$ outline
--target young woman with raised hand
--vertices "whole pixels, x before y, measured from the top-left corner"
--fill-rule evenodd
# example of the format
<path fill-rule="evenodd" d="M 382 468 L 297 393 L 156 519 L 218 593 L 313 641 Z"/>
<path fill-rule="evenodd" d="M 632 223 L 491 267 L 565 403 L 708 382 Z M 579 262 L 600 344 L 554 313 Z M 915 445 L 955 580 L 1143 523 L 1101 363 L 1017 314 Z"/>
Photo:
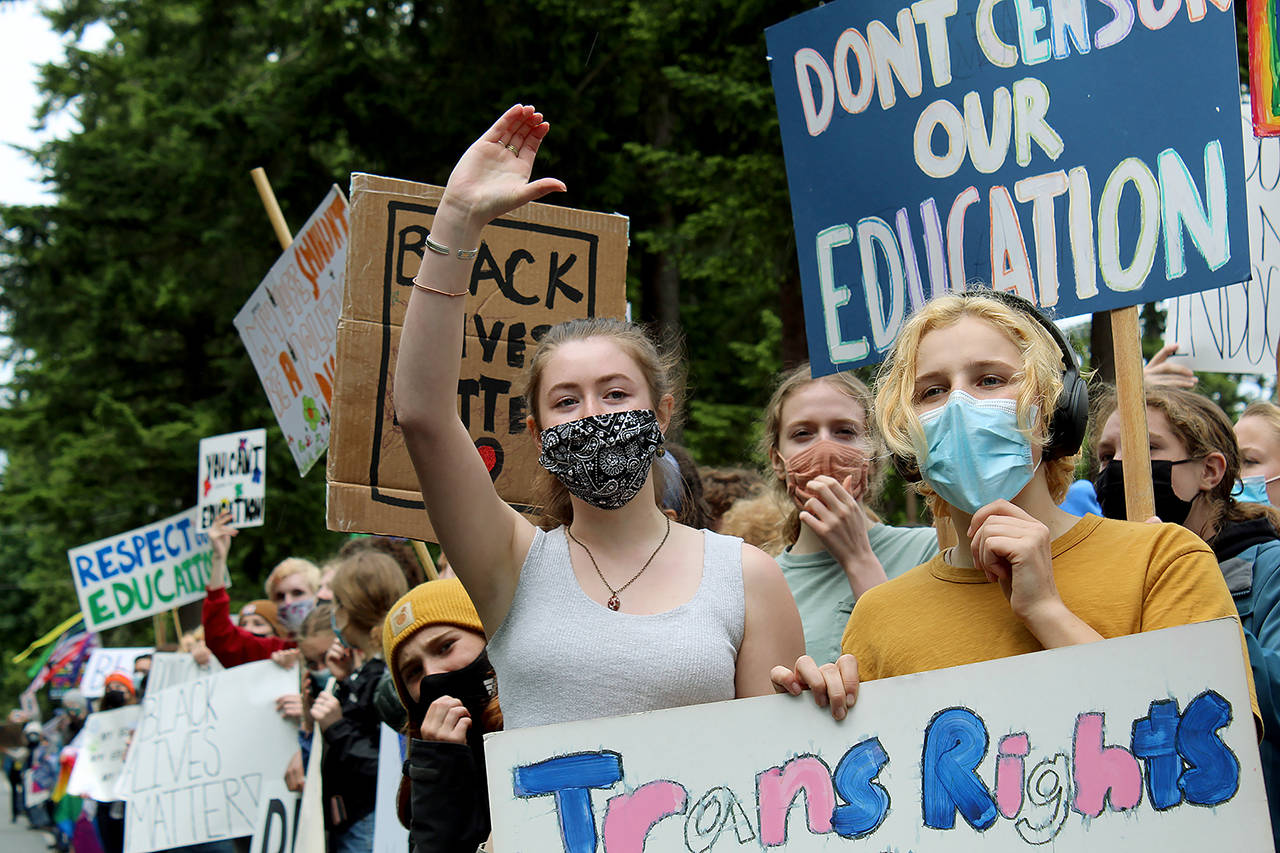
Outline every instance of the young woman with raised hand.
<path fill-rule="evenodd" d="M 1254 502 L 1241 496 L 1242 452 L 1228 416 L 1207 397 L 1183 389 L 1148 386 L 1145 392 L 1156 515 L 1163 521 L 1180 524 L 1202 538 L 1213 550 L 1242 622 L 1265 735 L 1260 748 L 1274 834 L 1280 842 L 1280 513 L 1266 502 Z M 1124 473 L 1120 423 L 1114 393 L 1101 398 L 1096 410 L 1098 461 L 1102 467 L 1095 483 L 1105 516 L 1124 517 Z M 1253 416 L 1248 408 L 1240 423 Z"/>
<path fill-rule="evenodd" d="M 787 503 L 789 512 L 780 535 L 786 548 L 776 557 L 800 610 L 806 641 L 806 653 L 817 662 L 833 661 L 839 656 L 841 638 L 854 604 L 865 591 L 930 559 L 939 551 L 936 531 L 931 527 L 893 527 L 876 521 L 865 509 L 877 498 L 883 477 L 882 446 L 873 433 L 869 420 L 873 399 L 869 388 L 852 373 L 842 372 L 814 379 L 807 363 L 783 374 L 766 408 L 760 447 L 770 464 L 776 496 Z"/>
<path fill-rule="evenodd" d="M 1235 609 L 1211 550 L 1185 528 L 1070 515 L 1057 507 L 1070 481 L 1088 416 L 1087 393 L 1068 342 L 1034 306 L 1014 295 L 984 291 L 936 297 L 908 320 L 882 370 L 874 409 L 880 432 L 904 473 L 916 475 L 935 515 L 950 515 L 959 543 L 900 577 L 868 590 L 856 604 L 843 639 L 844 657 L 821 669 L 801 660 L 796 671 L 779 668 L 774 675 L 779 688 L 796 694 L 808 684 L 818 693 L 834 690 L 842 702 L 863 681 L 977 662 L 1227 616 L 1235 617 Z"/>
<path fill-rule="evenodd" d="M 554 530 L 538 529 L 500 499 L 456 409 L 465 297 L 471 282 L 472 260 L 488 221 L 565 186 L 553 177 L 529 181 L 534 158 L 549 126 L 531 106 L 516 105 L 510 109 L 458 160 L 437 211 L 405 319 L 395 377 L 395 407 L 434 531 L 474 603 L 489 637 L 489 655 L 501 676 L 506 727 L 515 728 L 770 693 L 770 667 L 794 659 L 804 648 L 799 618 L 779 569 L 768 556 L 733 539 L 672 523 L 656 505 L 651 463 L 677 413 L 678 385 L 652 343 L 638 328 L 616 320 L 579 320 L 551 328 L 527 365 L 528 427 L 544 467 L 556 476 L 544 506 Z"/>

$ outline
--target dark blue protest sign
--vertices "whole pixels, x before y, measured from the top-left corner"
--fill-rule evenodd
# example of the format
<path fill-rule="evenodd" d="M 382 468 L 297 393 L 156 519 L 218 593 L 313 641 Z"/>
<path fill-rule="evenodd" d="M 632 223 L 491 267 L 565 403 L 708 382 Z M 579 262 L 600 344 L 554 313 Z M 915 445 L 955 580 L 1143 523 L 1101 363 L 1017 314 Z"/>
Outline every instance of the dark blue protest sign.
<path fill-rule="evenodd" d="M 1060 317 L 1111 309 L 1221 286 L 1249 278 L 1235 24 L 1231 4 L 1212 0 L 1063 0 L 836 0 L 766 30 L 796 232 L 811 361 L 817 374 L 882 360 L 908 315 L 928 298 L 974 281 L 1027 296 Z"/>

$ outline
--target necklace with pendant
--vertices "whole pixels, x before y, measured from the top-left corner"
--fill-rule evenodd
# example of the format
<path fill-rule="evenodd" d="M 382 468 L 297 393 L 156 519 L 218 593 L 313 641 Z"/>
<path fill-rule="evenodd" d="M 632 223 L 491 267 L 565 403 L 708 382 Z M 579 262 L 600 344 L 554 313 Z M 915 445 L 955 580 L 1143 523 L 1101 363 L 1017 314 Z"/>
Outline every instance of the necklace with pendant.
<path fill-rule="evenodd" d="M 567 535 L 586 552 L 599 578 L 609 591 L 611 595 L 607 602 L 608 608 L 613 611 L 618 611 L 622 605 L 618 595 L 637 580 L 650 565 L 669 537 L 671 526 L 671 519 L 666 517 L 666 530 L 661 541 L 641 568 L 631 579 L 616 589 L 611 586 L 601 571 L 593 555 L 588 547 L 574 536 L 569 527 L 565 528 Z"/>

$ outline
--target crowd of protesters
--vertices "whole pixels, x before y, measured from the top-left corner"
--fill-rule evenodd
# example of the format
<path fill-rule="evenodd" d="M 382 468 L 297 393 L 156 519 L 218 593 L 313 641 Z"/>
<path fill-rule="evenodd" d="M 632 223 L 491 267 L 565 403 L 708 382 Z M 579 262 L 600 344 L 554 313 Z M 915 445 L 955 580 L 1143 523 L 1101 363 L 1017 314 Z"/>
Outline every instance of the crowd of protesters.
<path fill-rule="evenodd" d="M 528 432 L 540 453 L 543 518 L 536 524 L 501 500 L 456 408 L 470 258 L 488 221 L 565 186 L 553 177 L 529 181 L 534 158 L 549 126 L 531 106 L 509 109 L 457 162 L 440 203 L 405 318 L 395 377 L 396 414 L 447 564 L 423 565 L 406 543 L 376 537 L 354 540 L 322 566 L 291 557 L 269 573 L 265 599 L 250 601 L 232 618 L 224 577 L 234 530 L 221 518 L 210 533 L 215 558 L 199 636 L 187 644 L 196 662 L 216 658 L 225 668 L 267 659 L 306 670 L 298 693 L 279 697 L 276 711 L 299 725 L 299 751 L 280 772 L 296 791 L 317 759 L 329 848 L 344 853 L 372 850 L 379 726 L 384 721 L 409 738 L 397 808 L 413 853 L 472 853 L 490 837 L 482 735 L 496 731 L 776 693 L 805 694 L 842 720 L 856 701 L 858 683 L 1223 617 L 1240 620 L 1274 826 L 1280 826 L 1280 632 L 1280 511 L 1280 408 L 1259 402 L 1235 424 L 1161 353 L 1145 374 L 1156 519 L 1125 521 L 1123 451 L 1113 396 L 1089 385 L 1068 342 L 1043 313 L 1018 297 L 979 288 L 935 298 L 909 318 L 872 389 L 849 374 L 814 377 L 805 365 L 781 375 L 760 420 L 760 469 L 704 469 L 665 437 L 680 423 L 683 388 L 678 365 L 637 327 L 615 320 L 576 320 L 549 329 L 528 363 Z M 926 500 L 934 526 L 889 526 L 875 510 L 890 467 Z M 120 853 L 119 803 L 98 804 L 96 821 L 104 852 Z M 138 701 L 144 687 L 128 672 L 110 676 L 102 708 Z M 32 722 L 27 752 L 12 763 L 36 763 L 45 729 Z M 1082 454 L 1092 452 L 1097 479 L 1077 481 Z M 86 711 L 64 701 L 67 735 Z M 323 756 L 310 753 L 312 726 L 320 730 Z M 235 841 L 202 848 L 234 851 Z"/>

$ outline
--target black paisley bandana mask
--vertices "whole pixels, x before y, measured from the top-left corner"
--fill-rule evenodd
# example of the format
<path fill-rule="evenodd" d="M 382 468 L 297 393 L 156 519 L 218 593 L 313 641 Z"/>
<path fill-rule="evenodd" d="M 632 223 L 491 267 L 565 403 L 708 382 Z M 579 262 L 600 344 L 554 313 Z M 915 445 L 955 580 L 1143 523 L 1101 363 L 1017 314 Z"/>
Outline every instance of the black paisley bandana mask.
<path fill-rule="evenodd" d="M 600 509 L 619 509 L 636 496 L 648 478 L 653 458 L 662 446 L 663 437 L 653 410 L 629 410 L 590 416 L 551 427 L 541 432 L 542 448 L 538 463 L 559 479 L 574 496 Z"/>

